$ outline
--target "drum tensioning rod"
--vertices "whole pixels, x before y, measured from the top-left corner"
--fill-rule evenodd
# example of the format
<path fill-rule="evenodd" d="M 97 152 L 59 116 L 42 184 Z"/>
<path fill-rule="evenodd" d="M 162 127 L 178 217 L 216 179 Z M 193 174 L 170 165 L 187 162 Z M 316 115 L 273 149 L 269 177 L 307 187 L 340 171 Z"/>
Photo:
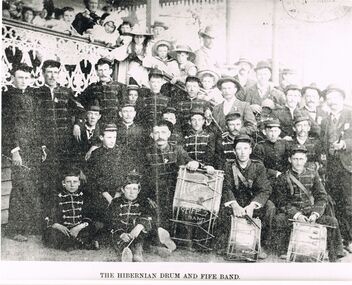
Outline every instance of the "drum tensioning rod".
<path fill-rule="evenodd" d="M 244 215 L 244 216 L 247 220 L 258 228 L 261 229 L 261 226 L 260 228 L 258 224 L 257 226 L 257 223 L 248 215 Z"/>
<path fill-rule="evenodd" d="M 336 227 L 334 226 L 327 225 L 316 223 L 311 223 L 298 221 L 293 219 L 289 219 L 289 221 L 299 223 L 305 225 L 317 226 L 318 227 L 322 226 L 324 227 L 336 229 Z"/>
<path fill-rule="evenodd" d="M 200 229 L 206 233 L 212 236 L 212 237 L 216 237 L 214 235 L 210 233 L 205 229 L 201 227 L 199 223 L 190 222 L 186 221 L 182 221 L 171 219 L 169 220 L 176 223 L 178 223 L 183 224 L 187 226 L 191 226 L 196 227 Z"/>

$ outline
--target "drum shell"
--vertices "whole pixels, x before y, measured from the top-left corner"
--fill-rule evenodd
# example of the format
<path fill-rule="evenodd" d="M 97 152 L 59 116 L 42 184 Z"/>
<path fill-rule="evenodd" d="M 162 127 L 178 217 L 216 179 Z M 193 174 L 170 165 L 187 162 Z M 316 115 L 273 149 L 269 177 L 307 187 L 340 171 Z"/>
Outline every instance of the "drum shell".
<path fill-rule="evenodd" d="M 324 225 L 304 223 L 297 222 L 293 222 L 293 228 L 291 232 L 290 239 L 287 256 L 287 262 L 323 262 L 327 255 L 327 230 Z"/>
<path fill-rule="evenodd" d="M 229 236 L 227 250 L 227 259 L 232 260 L 257 261 L 260 248 L 261 224 L 261 220 L 258 218 L 253 219 L 256 225 L 251 222 L 245 218 L 242 218 L 231 216 L 231 230 Z"/>

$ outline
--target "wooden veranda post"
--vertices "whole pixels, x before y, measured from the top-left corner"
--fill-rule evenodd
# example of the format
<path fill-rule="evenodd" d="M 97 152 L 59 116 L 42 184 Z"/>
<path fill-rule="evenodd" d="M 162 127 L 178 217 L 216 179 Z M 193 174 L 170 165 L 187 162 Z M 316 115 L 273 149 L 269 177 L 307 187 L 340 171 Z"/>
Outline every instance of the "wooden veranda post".
<path fill-rule="evenodd" d="M 146 24 L 149 30 L 151 30 L 151 26 L 156 18 L 159 16 L 160 5 L 159 0 L 147 0 L 146 13 Z"/>

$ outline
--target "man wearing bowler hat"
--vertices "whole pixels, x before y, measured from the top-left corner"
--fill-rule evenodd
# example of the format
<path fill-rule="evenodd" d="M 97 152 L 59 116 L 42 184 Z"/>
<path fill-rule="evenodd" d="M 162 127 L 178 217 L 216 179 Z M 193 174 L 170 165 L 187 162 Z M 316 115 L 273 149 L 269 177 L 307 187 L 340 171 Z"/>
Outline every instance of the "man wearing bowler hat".
<path fill-rule="evenodd" d="M 268 99 L 272 100 L 276 107 L 285 105 L 285 100 L 284 95 L 281 91 L 275 88 L 270 81 L 272 71 L 271 67 L 268 62 L 264 61 L 260 61 L 254 69 L 256 73 L 257 80 L 256 84 L 245 89 L 245 93 L 243 98 L 238 97 L 246 102 L 250 104 L 253 111 L 258 117 L 263 109 L 261 107 L 263 100 Z"/>
<path fill-rule="evenodd" d="M 248 102 L 243 102 L 236 98 L 236 93 L 243 88 L 241 86 L 233 77 L 223 77 L 218 81 L 217 86 L 220 90 L 224 98 L 224 102 L 220 104 L 215 106 L 212 113 L 213 119 L 213 124 L 215 124 L 217 129 L 222 133 L 226 127 L 226 123 L 225 116 L 230 113 L 239 112 L 243 121 L 243 125 L 240 131 L 250 135 L 254 134 L 256 130 L 256 122 L 255 117 Z"/>
<path fill-rule="evenodd" d="M 307 150 L 304 145 L 295 145 L 291 148 L 288 159 L 290 164 L 289 169 L 279 177 L 274 189 L 273 195 L 279 213 L 273 218 L 273 224 L 275 231 L 276 242 L 278 242 L 278 248 L 281 255 L 280 258 L 285 259 L 286 257 L 288 239 L 291 226 L 289 220 L 289 218 L 301 223 L 319 223 L 330 226 L 327 230 L 327 248 L 329 252 L 329 257 L 330 261 L 336 261 L 337 258 L 344 256 L 339 225 L 337 219 L 326 214 L 327 194 L 317 171 L 306 168 L 307 156 Z"/>
<path fill-rule="evenodd" d="M 195 52 L 196 57 L 195 59 L 195 63 L 199 71 L 200 70 L 208 69 L 213 70 L 217 70 L 219 67 L 218 56 L 219 56 L 214 49 L 214 41 L 216 38 L 216 34 L 214 30 L 214 27 L 210 26 L 206 26 L 205 28 L 199 31 L 199 35 L 203 42 L 203 44 L 201 48 Z"/>
<path fill-rule="evenodd" d="M 235 64 L 238 68 L 238 72 L 236 76 L 235 74 L 235 79 L 239 82 L 244 89 L 246 89 L 255 85 L 256 83 L 257 82 L 249 78 L 249 75 L 252 69 L 253 69 L 253 65 L 251 61 L 248 58 L 242 57 L 241 56 Z"/>
<path fill-rule="evenodd" d="M 338 86 L 331 84 L 326 89 L 324 93 L 327 103 L 331 111 L 329 116 L 321 122 L 321 135 L 325 151 L 327 155 L 327 188 L 329 193 L 336 202 L 336 212 L 341 228 L 346 248 L 349 252 L 352 252 L 352 167 L 352 130 L 351 126 L 352 118 L 352 112 L 344 106 L 344 102 L 346 94 L 344 90 Z"/>
<path fill-rule="evenodd" d="M 328 116 L 328 112 L 326 108 L 324 108 L 321 104 L 322 92 L 317 86 L 315 83 L 313 83 L 309 85 L 302 88 L 302 93 L 304 106 L 301 109 L 304 114 L 309 116 L 311 119 L 312 124 L 312 128 L 318 130 L 315 132 L 320 134 L 320 127 L 322 120 Z"/>
<path fill-rule="evenodd" d="M 238 217 L 243 217 L 247 216 L 251 218 L 258 217 L 262 220 L 262 226 L 261 239 L 266 247 L 270 247 L 271 237 L 271 222 L 275 212 L 275 205 L 269 200 L 272 190 L 264 165 L 260 161 L 249 159 L 252 152 L 252 147 L 253 141 L 247 134 L 239 134 L 234 141 L 234 146 L 236 157 L 236 161 L 226 163 L 225 168 L 225 175 L 222 202 L 225 207 L 229 207 L 231 215 Z M 258 258 L 265 259 L 267 256 L 262 248 Z"/>

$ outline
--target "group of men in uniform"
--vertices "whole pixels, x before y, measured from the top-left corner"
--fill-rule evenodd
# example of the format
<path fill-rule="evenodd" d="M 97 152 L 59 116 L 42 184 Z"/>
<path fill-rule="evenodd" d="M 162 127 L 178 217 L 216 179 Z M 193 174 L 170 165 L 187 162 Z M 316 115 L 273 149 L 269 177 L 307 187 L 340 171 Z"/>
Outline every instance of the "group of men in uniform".
<path fill-rule="evenodd" d="M 151 69 L 149 73 L 149 88 L 123 84 L 112 80 L 113 69 L 111 61 L 101 58 L 95 66 L 99 81 L 90 85 L 75 98 L 71 89 L 59 85 L 57 80 L 61 63 L 51 60 L 45 61 L 42 66 L 45 83 L 41 88 L 29 88 L 30 68 L 22 63 L 12 69 L 13 83 L 2 95 L 3 156 L 12 161 L 13 188 L 11 193 L 9 223 L 6 230 L 9 235 L 19 241 L 26 241 L 28 234 L 41 232 L 37 225 L 48 216 L 46 211 L 61 185 L 62 172 L 73 163 L 80 168 L 80 181 L 86 192 L 87 217 L 99 223 L 98 228 L 104 232 L 104 225 L 109 224 L 107 212 L 110 204 L 121 195 L 121 187 L 131 171 L 137 172 L 142 176 L 139 198 L 151 202 L 153 224 L 167 232 L 170 228 L 173 198 L 179 166 L 185 165 L 190 172 L 201 168 L 211 175 L 216 168 L 225 172 L 221 209 L 237 217 L 261 217 L 263 224 L 262 238 L 268 251 L 275 242 L 274 232 L 289 234 L 289 219 L 305 222 L 318 222 L 336 227 L 329 231 L 329 254 L 332 261 L 343 256 L 342 240 L 346 249 L 352 253 L 352 233 L 351 152 L 352 146 L 351 111 L 344 106 L 345 91 L 331 84 L 322 92 L 314 85 L 303 87 L 289 85 L 282 91 L 270 85 L 271 67 L 267 62 L 259 62 L 255 68 L 258 82 L 250 82 L 244 74 L 253 67 L 248 60 L 242 58 L 238 64 L 243 70 L 237 77 L 221 77 L 215 84 L 225 100 L 216 106 L 202 97 L 202 80 L 196 76 L 188 76 L 185 81 L 185 91 L 173 86 L 166 88 L 163 71 Z M 229 220 L 219 219 L 220 227 L 229 233 Z M 170 246 L 169 236 L 165 234 L 158 238 Z M 124 214 L 134 220 L 137 213 L 129 212 Z M 322 110 L 322 102 L 327 105 L 329 112 Z M 278 245 L 281 254 L 285 251 Z M 263 249 L 261 257 L 266 255 Z"/>

